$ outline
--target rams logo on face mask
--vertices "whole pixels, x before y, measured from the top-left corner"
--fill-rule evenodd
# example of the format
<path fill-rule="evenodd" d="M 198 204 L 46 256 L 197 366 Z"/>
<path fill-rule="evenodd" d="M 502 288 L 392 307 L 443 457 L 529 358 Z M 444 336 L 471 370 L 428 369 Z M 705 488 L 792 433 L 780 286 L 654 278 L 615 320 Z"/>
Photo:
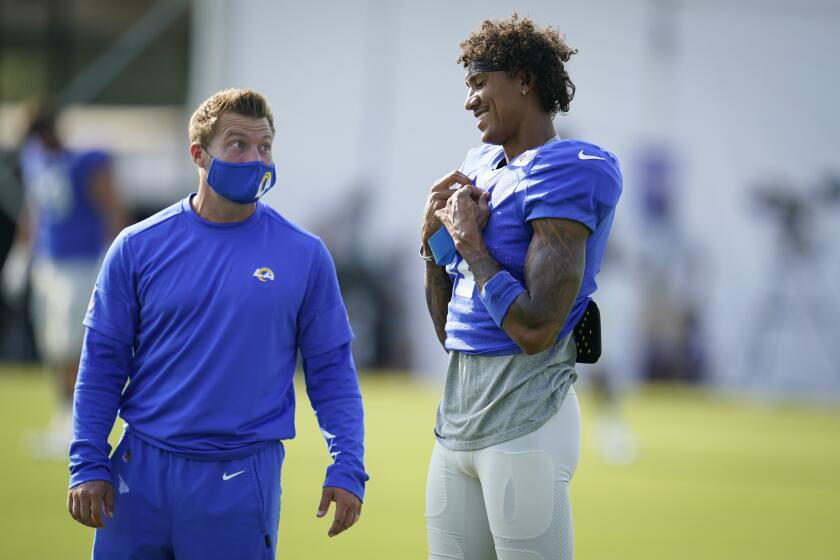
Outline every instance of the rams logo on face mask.
<path fill-rule="evenodd" d="M 269 280 L 273 281 L 275 277 L 273 272 L 270 268 L 266 267 L 261 267 L 254 270 L 253 276 L 263 283 L 267 282 Z"/>
<path fill-rule="evenodd" d="M 258 188 L 256 195 L 257 198 L 261 197 L 266 191 L 270 187 L 272 175 L 271 172 L 266 172 L 263 176 Z"/>

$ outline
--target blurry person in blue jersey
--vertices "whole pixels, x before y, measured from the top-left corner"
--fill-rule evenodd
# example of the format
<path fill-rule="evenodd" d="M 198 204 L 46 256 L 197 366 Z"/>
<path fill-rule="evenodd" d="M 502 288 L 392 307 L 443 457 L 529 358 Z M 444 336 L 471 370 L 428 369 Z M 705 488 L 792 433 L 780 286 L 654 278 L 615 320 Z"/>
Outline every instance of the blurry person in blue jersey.
<path fill-rule="evenodd" d="M 33 105 L 28 128 L 19 150 L 19 161 L 25 189 L 25 205 L 19 224 L 11 260 L 31 258 L 30 281 L 31 289 L 30 310 L 36 346 L 43 362 L 55 371 L 58 384 L 58 404 L 49 428 L 29 438 L 30 451 L 37 457 L 66 459 L 72 433 L 72 400 L 84 330 L 81 323 L 103 254 L 108 244 L 126 224 L 124 211 L 115 190 L 111 156 L 104 151 L 88 149 L 71 149 L 65 146 L 57 127 L 58 114 L 50 102 L 43 100 Z"/>
<path fill-rule="evenodd" d="M 623 182 L 615 155 L 591 143 L 556 138 L 552 117 L 567 112 L 575 90 L 565 66 L 574 52 L 554 28 L 537 28 L 531 20 L 514 15 L 506 20 L 487 20 L 462 43 L 459 61 L 466 68 L 466 109 L 475 115 L 483 144 L 469 151 L 460 169 L 443 177 L 431 187 L 423 217 L 421 254 L 426 260 L 425 284 L 428 307 L 439 339 L 449 354 L 449 365 L 436 420 L 435 441 L 427 480 L 426 513 L 429 559 L 570 559 L 573 555 L 569 484 L 579 459 L 580 419 L 574 385 L 577 353 L 573 330 L 587 309 Z"/>
<path fill-rule="evenodd" d="M 335 501 L 335 515 L 327 534 L 336 536 L 359 520 L 367 475 L 363 463 L 363 410 L 351 349 L 352 335 L 331 258 L 323 243 L 258 200 L 278 181 L 271 152 L 275 132 L 272 113 L 264 96 L 249 90 L 223 90 L 200 104 L 189 121 L 190 154 L 199 174 L 198 191 L 146 220 L 124 230 L 109 249 L 84 320 L 87 328 L 75 395 L 74 440 L 71 447 L 68 509 L 75 520 L 96 529 L 92 557 L 105 559 L 152 558 L 204 559 L 275 558 L 280 504 L 280 472 L 285 450 L 281 441 L 295 437 L 293 376 L 298 351 L 302 357 L 306 388 L 333 461 L 328 465 L 317 515 L 323 517 Z M 110 457 L 107 437 L 117 414 L 126 422 L 122 439 Z"/>

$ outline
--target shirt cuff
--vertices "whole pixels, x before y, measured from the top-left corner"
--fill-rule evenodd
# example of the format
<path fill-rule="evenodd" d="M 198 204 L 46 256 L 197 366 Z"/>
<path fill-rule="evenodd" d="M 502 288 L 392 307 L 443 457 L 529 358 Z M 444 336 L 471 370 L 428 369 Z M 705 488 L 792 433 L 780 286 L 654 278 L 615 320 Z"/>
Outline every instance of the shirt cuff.
<path fill-rule="evenodd" d="M 331 464 L 327 469 L 324 487 L 336 487 L 341 488 L 353 494 L 362 502 L 364 501 L 365 483 L 370 477 L 364 472 L 359 472 L 350 469 L 343 465 Z"/>
<path fill-rule="evenodd" d="M 71 475 L 68 488 L 72 488 L 83 483 L 95 480 L 101 480 L 109 483 L 113 482 L 111 476 L 109 469 L 102 467 L 96 467 L 94 468 L 86 469 L 81 472 Z"/>

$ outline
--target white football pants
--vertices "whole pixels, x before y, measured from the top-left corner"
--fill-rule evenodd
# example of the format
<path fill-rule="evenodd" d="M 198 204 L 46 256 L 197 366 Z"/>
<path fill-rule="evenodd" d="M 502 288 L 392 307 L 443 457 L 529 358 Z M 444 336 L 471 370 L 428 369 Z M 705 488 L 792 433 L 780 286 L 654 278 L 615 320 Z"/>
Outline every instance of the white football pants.
<path fill-rule="evenodd" d="M 426 496 L 426 518 L 429 553 L 429 560 L 571 560 L 573 556 L 573 536 L 569 492 L 569 483 L 578 463 L 580 452 L 580 412 L 574 388 L 570 388 L 561 409 L 539 429 L 516 439 L 475 451 L 452 451 L 435 442 L 427 479 Z"/>

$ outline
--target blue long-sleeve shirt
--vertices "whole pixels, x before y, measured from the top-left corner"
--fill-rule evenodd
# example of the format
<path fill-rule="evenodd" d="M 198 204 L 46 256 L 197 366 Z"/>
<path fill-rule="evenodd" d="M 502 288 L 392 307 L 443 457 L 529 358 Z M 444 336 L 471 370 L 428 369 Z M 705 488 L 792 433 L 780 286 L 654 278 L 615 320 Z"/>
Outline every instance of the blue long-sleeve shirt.
<path fill-rule="evenodd" d="M 307 390 L 334 462 L 327 470 L 325 485 L 344 488 L 362 499 L 367 478 L 363 464 L 363 418 L 361 398 L 350 351 L 352 336 L 330 256 L 321 242 L 259 202 L 251 218 L 232 224 L 217 224 L 198 217 L 187 199 L 124 231 L 109 249 L 84 322 L 88 328 L 75 396 L 74 442 L 71 447 L 71 486 L 92 479 L 109 479 L 107 437 L 118 410 L 133 435 L 151 444 L 186 457 L 223 461 L 256 452 L 268 442 L 294 438 L 294 392 L 292 381 L 298 351 L 303 357 Z"/>

